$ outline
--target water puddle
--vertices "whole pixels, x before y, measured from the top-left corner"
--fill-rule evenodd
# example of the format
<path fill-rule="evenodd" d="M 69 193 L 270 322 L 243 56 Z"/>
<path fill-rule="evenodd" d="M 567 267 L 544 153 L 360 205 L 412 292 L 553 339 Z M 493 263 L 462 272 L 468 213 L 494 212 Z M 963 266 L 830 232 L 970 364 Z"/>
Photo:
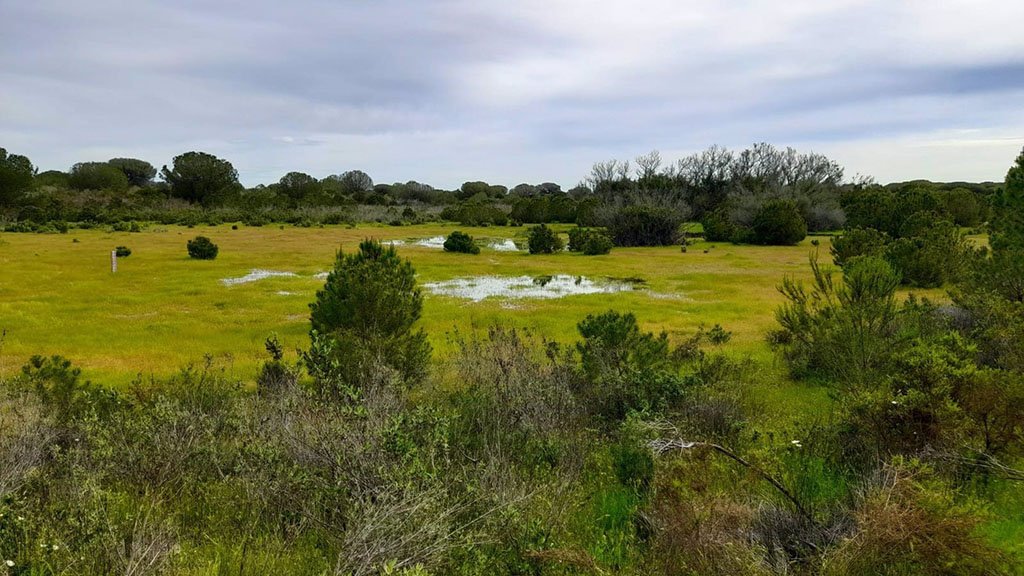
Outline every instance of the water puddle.
<path fill-rule="evenodd" d="M 555 299 L 573 295 L 604 294 L 636 290 L 639 283 L 632 279 L 625 280 L 607 279 L 594 279 L 583 276 L 561 275 L 535 276 L 478 276 L 424 284 L 424 288 L 434 294 L 467 299 L 476 302 L 489 298 L 522 299 Z"/>
<path fill-rule="evenodd" d="M 513 240 L 507 239 L 502 241 L 493 241 L 488 244 L 488 247 L 493 250 L 501 252 L 517 252 L 520 250 Z"/>
<path fill-rule="evenodd" d="M 397 247 L 402 246 L 416 246 L 434 249 L 443 249 L 443 245 L 446 239 L 446 236 L 436 236 L 434 237 L 417 239 L 403 240 L 386 240 L 382 241 L 382 244 L 389 245 Z"/>
<path fill-rule="evenodd" d="M 273 277 L 295 277 L 298 275 L 292 272 L 258 269 L 253 269 L 245 276 L 234 278 L 227 278 L 221 279 L 221 283 L 227 286 L 242 284 L 258 281 Z"/>

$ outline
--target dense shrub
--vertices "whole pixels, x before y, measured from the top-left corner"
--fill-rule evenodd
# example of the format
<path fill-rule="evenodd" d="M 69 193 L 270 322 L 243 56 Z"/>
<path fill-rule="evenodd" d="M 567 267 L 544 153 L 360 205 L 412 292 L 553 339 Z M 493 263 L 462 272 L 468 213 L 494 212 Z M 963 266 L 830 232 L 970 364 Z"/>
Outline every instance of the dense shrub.
<path fill-rule="evenodd" d="M 528 244 L 529 254 L 549 254 L 561 251 L 564 247 L 564 243 L 555 231 L 543 224 L 529 228 Z"/>
<path fill-rule="evenodd" d="M 679 212 L 671 208 L 643 205 L 636 205 L 623 208 L 617 211 L 607 223 L 607 228 L 616 246 L 662 246 L 674 244 L 679 239 L 679 229 L 683 219 Z"/>
<path fill-rule="evenodd" d="M 479 254 L 480 249 L 471 236 L 465 233 L 458 231 L 453 231 L 445 240 L 443 246 L 444 251 L 472 254 Z"/>
<path fill-rule="evenodd" d="M 633 314 L 611 311 L 598 315 L 589 315 L 577 325 L 583 340 L 576 345 L 583 371 L 591 387 L 587 392 L 597 414 L 608 421 L 622 420 L 631 410 L 663 410 L 679 398 L 682 391 L 682 384 L 676 373 L 678 364 L 671 351 L 666 333 L 655 334 L 641 331 Z"/>
<path fill-rule="evenodd" d="M 807 226 L 798 208 L 793 202 L 784 200 L 770 200 L 761 205 L 751 222 L 752 238 L 754 243 L 765 245 L 796 245 L 805 238 L 807 233 Z"/>
<path fill-rule="evenodd" d="M 117 246 L 115 249 L 116 256 L 119 258 L 124 258 L 130 256 L 132 253 L 131 249 L 125 246 Z"/>
<path fill-rule="evenodd" d="M 887 235 L 874 229 L 853 228 L 847 230 L 841 235 L 832 239 L 831 253 L 836 265 L 843 266 L 857 256 L 881 256 L 884 252 L 885 247 L 889 240 Z"/>
<path fill-rule="evenodd" d="M 586 255 L 597 255 L 609 253 L 614 245 L 610 237 L 602 231 L 578 227 L 569 231 L 569 237 L 568 250 L 576 252 L 581 252 Z"/>
<path fill-rule="evenodd" d="M 960 278 L 963 273 L 969 249 L 955 225 L 946 221 L 939 221 L 920 231 L 919 235 L 909 236 L 897 239 L 886 246 L 884 256 L 900 273 L 904 284 L 920 287 L 936 287 Z"/>
<path fill-rule="evenodd" d="M 613 241 L 606 234 L 599 232 L 590 232 L 582 247 L 582 253 L 585 255 L 599 255 L 608 254 L 614 246 Z"/>
<path fill-rule="evenodd" d="M 492 225 L 505 226 L 508 222 L 508 215 L 489 200 L 479 199 L 471 199 L 459 205 L 446 207 L 439 216 L 444 220 L 455 221 L 464 226 L 483 226 Z"/>
<path fill-rule="evenodd" d="M 724 209 L 719 209 L 714 211 L 707 213 L 702 220 L 704 239 L 710 242 L 719 242 L 732 241 L 736 236 L 737 231 L 735 226 L 730 219 L 728 214 Z"/>
<path fill-rule="evenodd" d="M 412 328 L 422 312 L 422 296 L 415 279 L 415 271 L 409 261 L 401 259 L 393 246 L 385 247 L 375 240 L 364 240 L 355 254 L 339 252 L 333 269 L 310 307 L 312 331 L 315 340 L 318 336 L 329 339 L 323 359 L 331 366 L 325 367 L 322 362 L 313 362 L 311 368 L 323 374 L 332 373 L 341 382 L 322 382 L 323 392 L 340 398 L 336 385 L 357 387 L 368 384 L 374 374 L 379 375 L 381 369 L 394 371 L 405 383 L 412 384 L 425 376 L 431 349 L 424 332 Z"/>
<path fill-rule="evenodd" d="M 219 250 L 218 246 L 205 236 L 198 236 L 193 239 L 188 241 L 187 246 L 187 250 L 190 257 L 194 259 L 212 260 L 217 257 Z"/>
<path fill-rule="evenodd" d="M 860 382 L 886 368 L 905 337 L 901 330 L 900 306 L 896 302 L 894 296 L 900 280 L 899 274 L 883 259 L 867 256 L 848 261 L 842 284 L 834 285 L 831 270 L 820 268 L 815 259 L 810 260 L 815 283 L 810 294 L 802 285 L 787 278 L 779 289 L 788 301 L 775 312 L 781 329 L 771 335 L 772 341 L 783 349 L 785 358 L 794 374 L 824 376 L 846 383 Z"/>

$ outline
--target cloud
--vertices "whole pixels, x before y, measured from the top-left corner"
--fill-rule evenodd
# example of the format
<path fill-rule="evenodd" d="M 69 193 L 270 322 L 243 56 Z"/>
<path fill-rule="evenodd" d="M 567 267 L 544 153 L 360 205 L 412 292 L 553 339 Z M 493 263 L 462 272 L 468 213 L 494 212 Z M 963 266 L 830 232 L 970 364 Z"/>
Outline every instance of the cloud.
<path fill-rule="evenodd" d="M 599 159 L 631 157 L 657 147 L 668 157 L 719 144 L 738 147 L 757 141 L 808 147 L 849 157 L 848 171 L 872 174 L 883 180 L 916 178 L 999 179 L 1024 142 L 1024 40 L 1009 24 L 1024 20 L 1024 4 L 991 0 L 786 2 L 651 1 L 629 4 L 575 0 L 502 2 L 481 0 L 338 2 L 327 0 L 170 1 L 171 0 L 0 3 L 0 53 L 7 55 L 0 64 L 0 146 L 28 155 L 44 169 L 65 169 L 74 162 L 123 155 L 142 157 L 160 166 L 185 150 L 200 149 L 231 159 L 247 184 L 273 181 L 292 169 L 321 176 L 359 167 L 379 181 L 419 180 L 450 188 L 472 178 L 512 184 L 524 181 L 558 181 L 571 186 Z"/>

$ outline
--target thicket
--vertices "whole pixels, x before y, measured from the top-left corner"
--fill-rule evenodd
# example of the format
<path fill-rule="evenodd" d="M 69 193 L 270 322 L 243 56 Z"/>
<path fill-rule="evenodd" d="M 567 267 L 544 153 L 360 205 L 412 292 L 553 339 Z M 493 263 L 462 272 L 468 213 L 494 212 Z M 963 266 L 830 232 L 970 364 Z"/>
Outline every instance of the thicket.
<path fill-rule="evenodd" d="M 528 236 L 528 250 L 530 254 L 549 254 L 561 251 L 565 246 L 564 242 L 554 230 L 543 224 L 531 227 Z"/>
<path fill-rule="evenodd" d="M 204 236 L 197 236 L 187 242 L 187 251 L 190 257 L 194 259 L 207 260 L 212 260 L 216 258 L 220 248 L 208 238 Z"/>
<path fill-rule="evenodd" d="M 580 252 L 586 255 L 595 255 L 608 254 L 614 246 L 613 240 L 604 232 L 599 230 L 577 227 L 572 229 L 568 232 L 569 238 L 567 249 L 574 252 Z"/>
<path fill-rule="evenodd" d="M 472 254 L 479 254 L 480 249 L 471 236 L 465 233 L 458 231 L 454 231 L 444 240 L 443 249 L 448 252 L 454 252 Z"/>

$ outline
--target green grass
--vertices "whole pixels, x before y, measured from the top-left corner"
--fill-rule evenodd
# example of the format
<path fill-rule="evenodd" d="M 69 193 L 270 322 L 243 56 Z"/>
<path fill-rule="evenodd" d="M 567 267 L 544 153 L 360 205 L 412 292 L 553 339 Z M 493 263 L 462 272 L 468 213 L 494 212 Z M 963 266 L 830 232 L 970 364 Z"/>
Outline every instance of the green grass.
<path fill-rule="evenodd" d="M 114 233 L 101 230 L 75 230 L 65 235 L 0 233 L 0 328 L 8 331 L 0 353 L 0 375 L 12 373 L 32 354 L 63 354 L 83 368 L 85 376 L 108 385 L 124 385 L 140 374 L 162 376 L 188 363 L 200 362 L 207 353 L 239 378 L 251 378 L 265 357 L 263 341 L 274 332 L 289 351 L 307 345 L 308 306 L 323 281 L 312 276 L 331 267 L 338 247 L 353 251 L 362 238 L 403 239 L 445 235 L 458 227 L 443 224 L 402 227 L 253 228 L 224 226 L 187 228 L 153 226 L 140 233 Z M 506 275 L 565 274 L 646 279 L 648 289 L 623 293 L 575 296 L 554 300 L 487 300 L 478 303 L 427 294 L 422 322 L 441 358 L 450 349 L 445 333 L 500 321 L 527 327 L 554 340 L 574 341 L 576 323 L 588 314 L 613 309 L 633 311 L 647 330 L 665 330 L 676 340 L 696 332 L 699 326 L 719 323 L 734 334 L 728 350 L 769 361 L 764 335 L 774 325 L 773 312 L 782 299 L 775 288 L 785 275 L 808 278 L 808 255 L 815 249 L 808 240 L 795 248 L 697 244 L 682 254 L 678 247 L 616 249 L 607 256 L 585 256 L 567 253 L 541 256 L 485 250 L 479 255 L 449 254 L 437 249 L 403 245 L 398 251 L 412 261 L 422 282 L 485 274 Z M 210 236 L 221 248 L 215 261 L 198 261 L 187 258 L 185 242 L 196 235 Z M 256 268 L 294 272 L 300 277 L 270 279 L 234 286 L 223 286 L 220 279 L 241 276 Z M 479 238 L 525 237 L 526 228 L 460 228 Z M 109 252 L 117 245 L 127 245 L 134 253 L 120 261 L 117 274 L 110 274 Z M 818 248 L 827 261 L 827 239 Z"/>

